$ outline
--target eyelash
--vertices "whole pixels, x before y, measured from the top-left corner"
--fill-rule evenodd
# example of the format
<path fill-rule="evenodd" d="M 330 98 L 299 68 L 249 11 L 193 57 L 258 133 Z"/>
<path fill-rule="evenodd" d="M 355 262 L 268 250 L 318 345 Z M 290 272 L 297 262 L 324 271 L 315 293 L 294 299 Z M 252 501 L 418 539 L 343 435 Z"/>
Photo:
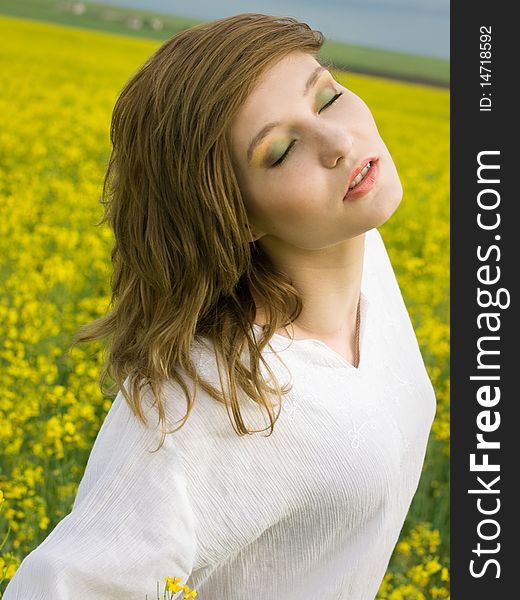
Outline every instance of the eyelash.
<path fill-rule="evenodd" d="M 295 143 L 294 139 L 288 147 L 286 151 L 276 162 L 271 165 L 271 167 L 277 167 L 281 165 L 285 160 L 289 154 L 292 148 Z M 343 95 L 343 92 L 339 92 L 327 103 L 320 109 L 320 113 L 326 108 L 333 104 L 339 97 Z"/>

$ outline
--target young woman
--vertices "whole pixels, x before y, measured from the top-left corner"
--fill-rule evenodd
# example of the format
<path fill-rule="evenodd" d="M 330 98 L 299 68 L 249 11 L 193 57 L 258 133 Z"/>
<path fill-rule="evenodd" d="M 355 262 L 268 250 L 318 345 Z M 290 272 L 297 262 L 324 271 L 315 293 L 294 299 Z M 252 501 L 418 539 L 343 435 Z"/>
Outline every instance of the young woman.
<path fill-rule="evenodd" d="M 106 220 L 115 231 L 113 305 L 110 314 L 84 328 L 75 341 L 110 340 L 102 382 L 110 372 L 118 393 L 96 439 L 72 510 L 21 564 L 4 595 L 4 600 L 111 600 L 155 598 L 157 583 L 177 576 L 203 599 L 374 600 L 419 481 L 436 399 L 378 226 L 389 220 L 401 201 L 402 189 L 396 168 L 366 104 L 316 59 L 324 36 L 292 18 L 245 13 L 194 27 L 167 40 L 128 82 L 115 105 L 112 126 L 113 152 L 105 180 Z M 181 425 L 166 433 L 166 423 Z"/>

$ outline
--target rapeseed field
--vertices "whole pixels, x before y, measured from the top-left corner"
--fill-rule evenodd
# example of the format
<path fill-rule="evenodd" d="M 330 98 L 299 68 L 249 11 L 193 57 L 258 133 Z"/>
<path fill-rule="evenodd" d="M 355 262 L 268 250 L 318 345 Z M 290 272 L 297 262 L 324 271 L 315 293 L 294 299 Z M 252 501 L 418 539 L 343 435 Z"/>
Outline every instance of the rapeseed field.
<path fill-rule="evenodd" d="M 38 545 L 70 510 L 95 437 L 112 402 L 101 395 L 98 385 L 103 348 L 94 344 L 69 349 L 72 335 L 81 325 L 105 314 L 108 308 L 112 232 L 95 224 L 101 219 L 102 180 L 110 152 L 109 127 L 113 105 L 126 80 L 158 46 L 157 42 L 0 16 L 2 68 L 0 76 L 0 592 L 13 575 L 21 560 Z M 449 91 L 348 73 L 335 73 L 340 82 L 362 97 L 372 110 L 382 136 L 395 161 L 404 187 L 403 201 L 394 216 L 379 228 L 393 263 L 437 397 L 438 409 L 430 438 L 422 478 L 378 596 L 378 600 L 426 600 L 449 597 Z"/>

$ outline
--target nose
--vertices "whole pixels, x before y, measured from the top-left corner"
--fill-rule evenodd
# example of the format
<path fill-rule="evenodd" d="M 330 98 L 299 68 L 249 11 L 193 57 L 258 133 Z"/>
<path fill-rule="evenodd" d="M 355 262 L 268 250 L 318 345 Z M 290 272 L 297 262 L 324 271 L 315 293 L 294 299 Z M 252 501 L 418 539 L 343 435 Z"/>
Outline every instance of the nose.
<path fill-rule="evenodd" d="M 340 160 L 347 161 L 352 151 L 353 145 L 353 137 L 350 132 L 346 131 L 344 126 L 330 124 L 321 127 L 316 138 L 320 159 L 324 166 L 331 168 L 335 167 Z"/>

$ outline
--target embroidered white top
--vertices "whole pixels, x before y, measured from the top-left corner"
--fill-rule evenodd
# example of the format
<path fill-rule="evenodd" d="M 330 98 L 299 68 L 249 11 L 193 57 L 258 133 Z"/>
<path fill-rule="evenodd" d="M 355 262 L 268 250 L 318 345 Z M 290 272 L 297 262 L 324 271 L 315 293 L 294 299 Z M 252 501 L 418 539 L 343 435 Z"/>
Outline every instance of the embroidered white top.
<path fill-rule="evenodd" d="M 361 291 L 360 362 L 357 369 L 324 343 L 312 339 L 294 340 L 275 334 L 264 354 L 280 382 L 291 381 L 293 389 L 285 398 L 274 430 L 239 437 L 232 428 L 225 407 L 200 390 L 187 423 L 176 433 L 167 435 L 162 450 L 152 454 L 160 439 L 160 426 L 151 405 L 152 394 L 144 393 L 150 426 L 139 423 L 119 391 L 96 439 L 72 509 L 41 544 L 24 559 L 4 593 L 4 600 L 146 600 L 162 596 L 165 576 L 177 577 L 197 592 L 197 600 L 245 600 L 250 598 L 292 600 L 375 600 L 421 475 L 427 442 L 435 412 L 435 396 L 400 289 L 378 229 L 367 231 Z M 218 373 L 208 339 L 195 344 L 199 372 L 218 384 Z M 185 411 L 183 395 L 172 383 L 165 389 L 170 430 Z M 243 414 L 249 429 L 267 427 L 268 418 L 255 403 L 245 397 Z"/>

